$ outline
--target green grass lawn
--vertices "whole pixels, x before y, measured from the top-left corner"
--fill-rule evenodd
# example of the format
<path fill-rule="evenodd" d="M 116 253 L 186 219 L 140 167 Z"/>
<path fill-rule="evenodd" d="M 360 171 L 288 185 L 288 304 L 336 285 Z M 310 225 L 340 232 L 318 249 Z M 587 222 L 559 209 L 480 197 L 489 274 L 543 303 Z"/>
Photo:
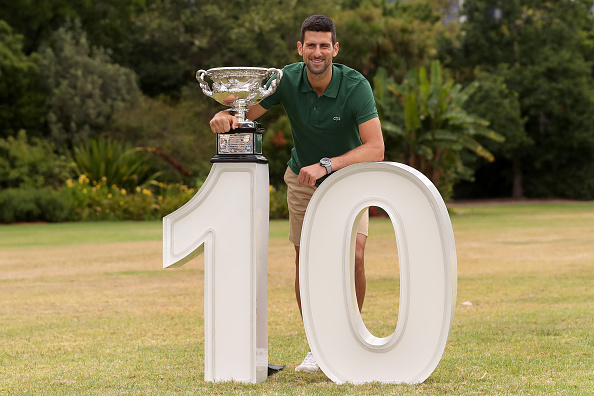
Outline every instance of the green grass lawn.
<path fill-rule="evenodd" d="M 323 373 L 307 374 L 294 372 L 308 348 L 293 294 L 294 252 L 286 238 L 288 226 L 286 221 L 272 221 L 270 235 L 268 299 L 269 327 L 269 362 L 288 366 L 261 384 L 204 383 L 203 270 L 202 256 L 181 268 L 162 270 L 162 227 L 160 222 L 124 222 L 16 225 L 0 226 L 0 395 L 177 395 L 181 394 L 316 395 L 443 395 L 594 394 L 594 203 L 480 206 L 455 206 L 452 214 L 458 257 L 458 297 L 453 328 L 442 360 L 428 380 L 419 385 L 335 385 Z M 372 219 L 366 257 L 368 288 L 363 317 L 369 329 L 378 336 L 390 334 L 396 326 L 398 291 L 397 248 L 389 219 Z"/>

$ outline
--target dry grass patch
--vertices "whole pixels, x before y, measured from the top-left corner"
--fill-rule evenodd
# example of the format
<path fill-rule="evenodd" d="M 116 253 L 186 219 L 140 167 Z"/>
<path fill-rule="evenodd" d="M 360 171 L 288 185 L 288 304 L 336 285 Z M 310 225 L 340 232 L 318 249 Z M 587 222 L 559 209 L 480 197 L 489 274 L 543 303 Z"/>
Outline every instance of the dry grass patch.
<path fill-rule="evenodd" d="M 452 333 L 442 360 L 430 379 L 418 386 L 368 384 L 363 386 L 336 386 L 321 373 L 310 375 L 292 371 L 308 349 L 304 332 L 294 299 L 294 250 L 286 239 L 287 222 L 271 221 L 268 284 L 269 342 L 269 363 L 286 364 L 287 368 L 260 385 L 204 383 L 203 270 L 202 256 L 180 269 L 162 270 L 161 223 L 82 223 L 59 225 L 0 226 L 0 394 L 87 395 L 251 394 L 269 395 L 498 394 L 584 394 L 593 389 L 594 290 L 594 204 L 564 204 L 485 207 L 457 207 L 453 219 L 458 255 L 458 303 Z M 397 314 L 398 280 L 394 234 L 388 219 L 373 219 L 366 257 L 368 272 L 368 294 L 363 316 L 370 330 L 379 335 L 393 331 Z"/>

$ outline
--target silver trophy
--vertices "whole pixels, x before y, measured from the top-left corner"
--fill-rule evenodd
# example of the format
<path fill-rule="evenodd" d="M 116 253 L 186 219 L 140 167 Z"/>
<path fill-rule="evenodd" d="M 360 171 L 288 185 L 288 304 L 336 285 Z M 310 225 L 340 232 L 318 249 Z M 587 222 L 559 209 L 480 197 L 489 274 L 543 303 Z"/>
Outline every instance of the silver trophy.
<path fill-rule="evenodd" d="M 262 129 L 257 122 L 247 119 L 246 115 L 248 111 L 247 107 L 258 103 L 265 98 L 275 92 L 282 77 L 282 70 L 274 68 L 238 67 L 225 67 L 197 71 L 196 77 L 204 94 L 215 99 L 219 103 L 231 107 L 229 111 L 237 117 L 240 127 L 227 133 L 217 135 L 217 154 L 210 162 L 268 162 L 262 155 Z M 205 76 L 212 80 L 212 89 L 206 81 Z M 276 76 L 267 87 L 266 84 L 273 76 Z"/>

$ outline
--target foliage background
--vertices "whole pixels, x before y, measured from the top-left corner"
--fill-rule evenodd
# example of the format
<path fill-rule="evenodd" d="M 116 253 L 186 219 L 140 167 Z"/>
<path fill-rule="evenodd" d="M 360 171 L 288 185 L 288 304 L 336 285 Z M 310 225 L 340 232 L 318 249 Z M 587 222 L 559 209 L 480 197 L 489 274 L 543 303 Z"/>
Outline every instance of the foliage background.
<path fill-rule="evenodd" d="M 455 133 L 448 122 L 442 135 L 458 136 L 451 141 L 433 139 L 425 158 L 442 158 L 438 171 L 449 177 L 435 179 L 434 172 L 428 172 L 447 199 L 503 197 L 558 197 L 589 200 L 594 198 L 594 87 L 592 79 L 594 55 L 593 1 L 466 0 L 463 7 L 450 0 L 320 0 L 314 3 L 297 0 L 232 0 L 220 3 L 203 0 L 112 0 L 92 1 L 56 0 L 45 2 L 0 0 L 0 147 L 4 150 L 0 163 L 0 187 L 32 190 L 49 187 L 63 195 L 67 179 L 78 180 L 81 171 L 72 165 L 76 146 L 98 139 L 117 140 L 150 154 L 136 159 L 156 176 L 147 187 L 155 197 L 158 183 L 198 187 L 208 174 L 215 141 L 207 123 L 220 106 L 201 93 L 194 77 L 196 69 L 226 66 L 279 67 L 300 60 L 295 49 L 301 23 L 306 16 L 319 12 L 334 19 L 341 47 L 336 61 L 360 70 L 377 90 L 376 82 L 382 73 L 397 86 L 404 86 L 406 78 L 438 61 L 445 86 L 440 101 L 446 103 L 459 92 L 476 85 L 460 109 L 479 122 L 488 121 L 489 134 L 473 135 L 488 155 L 479 155 L 463 142 L 470 135 Z M 265 154 L 270 161 L 271 183 L 275 191 L 282 191 L 282 176 L 292 143 L 290 129 L 281 108 L 274 108 L 260 119 L 266 131 Z M 388 160 L 405 158 L 406 139 L 426 134 L 397 135 L 395 129 L 406 130 L 405 95 L 396 96 L 381 104 Z M 420 126 L 440 118 L 418 112 Z M 39 158 L 40 149 L 48 155 Z"/>

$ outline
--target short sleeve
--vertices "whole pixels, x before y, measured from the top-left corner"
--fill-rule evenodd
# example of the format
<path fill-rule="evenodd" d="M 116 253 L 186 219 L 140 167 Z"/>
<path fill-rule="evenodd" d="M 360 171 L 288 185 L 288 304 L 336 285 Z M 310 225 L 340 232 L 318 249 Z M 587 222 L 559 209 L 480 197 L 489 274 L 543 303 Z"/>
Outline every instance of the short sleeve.
<path fill-rule="evenodd" d="M 354 113 L 357 125 L 359 125 L 376 117 L 378 117 L 378 114 L 372 90 L 368 81 L 364 79 L 357 85 L 352 93 L 351 100 L 352 109 Z"/>

